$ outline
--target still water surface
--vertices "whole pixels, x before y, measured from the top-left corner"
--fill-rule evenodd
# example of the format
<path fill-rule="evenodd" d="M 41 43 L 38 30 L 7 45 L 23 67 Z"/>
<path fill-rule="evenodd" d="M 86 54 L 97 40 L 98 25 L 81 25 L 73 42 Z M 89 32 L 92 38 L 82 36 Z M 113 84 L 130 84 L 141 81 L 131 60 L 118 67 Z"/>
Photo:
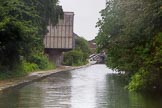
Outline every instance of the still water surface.
<path fill-rule="evenodd" d="M 0 108 L 162 108 L 162 99 L 160 95 L 158 96 L 149 94 L 149 95 L 143 94 L 131 93 L 126 90 L 123 89 L 123 85 L 121 81 L 119 80 L 118 80 L 117 76 L 113 71 L 109 69 L 104 65 L 94 65 L 89 67 L 71 71 L 65 72 L 57 73 L 45 79 L 33 83 L 24 87 L 12 90 L 12 91 L 1 94 L 0 95 Z"/>

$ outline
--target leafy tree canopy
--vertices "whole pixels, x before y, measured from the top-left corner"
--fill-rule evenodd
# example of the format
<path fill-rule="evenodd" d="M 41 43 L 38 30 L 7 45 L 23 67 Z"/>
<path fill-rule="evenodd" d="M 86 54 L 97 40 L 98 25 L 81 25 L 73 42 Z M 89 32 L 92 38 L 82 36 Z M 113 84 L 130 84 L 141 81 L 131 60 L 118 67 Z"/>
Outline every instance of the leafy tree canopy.
<path fill-rule="evenodd" d="M 121 71 L 125 71 L 128 78 L 130 82 L 129 87 L 132 90 L 139 90 L 154 89 L 154 88 L 158 89 L 162 89 L 162 80 L 160 80 L 162 68 L 162 62 L 159 55 L 162 55 L 160 43 L 162 26 L 162 0 L 111 0 L 107 3 L 107 7 L 103 10 L 101 12 L 102 19 L 98 20 L 97 27 L 99 27 L 99 32 L 96 38 L 99 51 L 103 49 L 107 52 L 107 65 L 111 68 L 115 70 Z M 159 43 L 157 45 L 157 38 Z M 139 85 L 139 81 L 142 80 Z M 141 82 L 144 80 L 146 82 Z M 135 78 L 138 77 L 138 81 L 137 78 Z"/>
<path fill-rule="evenodd" d="M 47 29 L 47 25 L 51 24 L 54 25 L 58 22 L 58 18 L 62 17 L 63 16 L 63 12 L 61 6 L 58 5 L 58 0 L 0 0 L 0 52 L 0 70 L 4 70 L 5 69 L 10 70 L 14 69 L 17 64 L 20 64 L 21 59 L 28 60 L 26 61 L 33 62 L 33 56 L 36 55 L 42 54 L 44 49 L 43 48 L 43 38 L 44 34 L 48 32 Z"/>

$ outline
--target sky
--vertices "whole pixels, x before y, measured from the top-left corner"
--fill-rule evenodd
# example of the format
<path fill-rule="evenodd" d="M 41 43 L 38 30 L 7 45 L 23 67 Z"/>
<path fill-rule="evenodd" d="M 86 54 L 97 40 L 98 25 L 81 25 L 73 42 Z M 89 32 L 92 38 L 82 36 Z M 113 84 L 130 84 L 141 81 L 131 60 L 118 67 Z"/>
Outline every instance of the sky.
<path fill-rule="evenodd" d="M 65 11 L 70 11 L 74 12 L 75 16 L 74 17 L 74 33 L 78 34 L 78 35 L 83 37 L 88 40 L 90 40 L 94 39 L 98 32 L 98 28 L 95 27 L 96 24 L 98 20 L 99 17 L 100 19 L 100 14 L 99 12 L 103 9 L 105 8 L 105 0 L 58 0 L 60 1 L 60 5 L 62 5 L 64 11 L 67 12 Z"/>

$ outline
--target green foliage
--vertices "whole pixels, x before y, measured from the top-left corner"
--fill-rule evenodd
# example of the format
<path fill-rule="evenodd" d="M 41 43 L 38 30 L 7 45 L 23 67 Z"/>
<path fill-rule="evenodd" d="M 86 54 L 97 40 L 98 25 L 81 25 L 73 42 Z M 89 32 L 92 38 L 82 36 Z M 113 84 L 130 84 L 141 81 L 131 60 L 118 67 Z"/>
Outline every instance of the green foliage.
<path fill-rule="evenodd" d="M 52 64 L 54 63 L 48 62 L 48 64 L 46 70 L 53 69 L 57 68 L 56 67 L 56 65 Z"/>
<path fill-rule="evenodd" d="M 5 70 L 1 71 L 0 76 L 0 80 L 7 79 L 15 77 L 20 77 L 26 75 L 30 72 L 36 71 L 40 69 L 38 68 L 37 64 L 26 62 L 28 61 L 22 60 L 16 67 L 15 65 L 16 69 L 15 67 L 12 71 L 9 70 Z"/>
<path fill-rule="evenodd" d="M 53 66 L 52 66 L 47 57 L 48 56 L 46 56 L 43 54 L 36 54 L 38 55 L 34 54 L 36 55 L 31 56 L 29 60 L 30 61 L 33 63 L 37 64 L 39 69 L 45 69 L 54 68 L 55 67 L 53 63 Z"/>
<path fill-rule="evenodd" d="M 130 91 L 139 90 L 144 90 L 148 88 L 147 86 L 151 85 L 149 83 L 149 79 L 150 81 L 149 77 L 150 78 L 149 74 L 150 73 L 142 68 L 139 70 L 139 72 L 132 76 L 132 80 L 129 84 L 128 88 Z"/>
<path fill-rule="evenodd" d="M 23 60 L 21 63 L 21 68 L 23 69 L 19 69 L 23 71 L 23 73 L 26 73 L 35 71 L 39 69 L 38 65 L 34 63 L 30 63 Z"/>
<path fill-rule="evenodd" d="M 122 71 L 126 71 L 126 77 L 130 82 L 128 89 L 132 90 L 139 90 L 158 89 L 162 89 L 162 84 L 160 78 L 162 76 L 161 71 L 162 62 L 161 57 L 162 53 L 161 49 L 162 43 L 161 39 L 162 35 L 161 33 L 162 25 L 162 1 L 158 0 L 120 0 L 110 0 L 107 5 L 106 9 L 101 11 L 102 19 L 98 21 L 97 26 L 99 29 L 98 37 L 97 35 L 96 39 L 98 47 L 98 50 L 105 50 L 107 54 L 107 58 L 106 62 L 107 66 L 115 70 Z"/>
<path fill-rule="evenodd" d="M 51 24 L 54 25 L 58 22 L 58 18 L 62 17 L 63 16 L 63 12 L 61 6 L 58 5 L 58 0 L 1 0 L 0 3 L 0 56 L 0 74 L 7 74 L 11 72 L 12 74 L 16 74 L 18 69 L 22 69 L 23 71 L 21 72 L 31 71 L 38 70 L 36 69 L 41 69 L 52 68 L 53 66 L 47 61 L 47 57 L 46 57 L 41 53 L 44 51 L 43 42 L 43 36 L 48 32 L 47 29 L 47 25 Z M 26 62 L 22 62 L 22 60 L 24 61 Z"/>
<path fill-rule="evenodd" d="M 49 24 L 49 23 L 53 25 L 53 26 L 56 25 L 59 19 L 59 18 L 63 18 L 63 12 L 62 7 L 58 5 L 58 0 L 23 0 L 26 5 L 32 7 L 31 9 L 34 9 L 31 11 L 35 10 L 35 14 L 37 17 L 37 19 L 32 19 L 32 21 L 35 25 L 36 22 L 36 26 L 39 26 L 39 35 L 41 35 L 43 37 L 48 31 L 47 32 L 47 27 Z"/>
<path fill-rule="evenodd" d="M 34 43 L 30 40 L 34 40 L 35 38 L 35 34 L 33 34 L 36 29 L 35 27 L 30 25 L 31 24 L 29 21 L 21 20 L 17 19 L 17 18 L 16 14 L 12 13 L 14 14 L 11 14 L 12 9 L 9 8 L 12 3 L 13 2 L 9 3 L 6 1 L 0 5 L 1 8 L 1 5 L 3 9 L 1 10 L 0 11 L 5 14 L 0 15 L 0 56 L 1 54 L 0 60 L 0 64 L 7 67 L 8 68 L 12 70 L 14 68 L 14 64 L 20 63 L 19 62 L 20 55 L 24 55 L 23 54 L 24 49 L 26 49 L 25 53 L 26 55 L 30 53 L 28 52 L 31 51 L 31 46 L 29 45 L 34 45 Z M 12 8 L 16 8 L 17 5 L 13 5 Z M 20 10 L 20 13 L 26 14 L 22 12 L 22 10 Z M 15 13 L 18 11 L 16 10 L 15 10 Z M 6 5 L 5 7 L 2 5 Z M 5 16 L 2 16 L 3 15 Z"/>
<path fill-rule="evenodd" d="M 75 41 L 76 47 L 75 45 L 75 50 L 70 51 L 65 53 L 64 56 L 64 62 L 63 60 L 64 64 L 63 62 L 64 65 L 75 66 L 83 65 L 87 63 L 87 59 L 90 52 L 90 50 L 88 46 L 88 43 L 84 38 L 80 37 L 76 37 Z"/>
<path fill-rule="evenodd" d="M 40 56 L 38 56 L 34 59 L 39 61 L 41 62 L 34 63 L 34 61 L 30 62 L 25 60 L 21 60 L 19 64 L 16 66 L 15 65 L 16 69 L 15 67 L 12 71 L 8 70 L 6 70 L 2 69 L 4 70 L 0 72 L 0 80 L 7 79 L 15 77 L 20 77 L 26 75 L 31 72 L 42 70 L 53 69 L 55 68 L 54 64 L 53 64 L 49 62 L 48 61 L 47 57 L 42 55 Z"/>
<path fill-rule="evenodd" d="M 128 86 L 128 89 L 131 91 L 147 91 L 145 90 L 149 91 L 153 91 L 160 90 L 162 87 L 160 83 L 162 82 L 162 80 L 160 78 L 158 73 L 150 72 L 148 71 L 150 70 L 145 70 L 144 68 L 140 68 L 139 71 L 140 72 L 138 72 L 134 75 L 132 76 L 131 81 Z"/>
<path fill-rule="evenodd" d="M 76 37 L 75 42 L 76 46 L 75 47 L 76 50 L 81 50 L 83 52 L 90 53 L 90 51 L 88 45 L 88 41 L 86 40 L 82 37 Z"/>
<path fill-rule="evenodd" d="M 84 57 L 82 56 L 84 56 L 83 52 L 77 51 L 78 50 L 73 50 L 71 51 L 70 51 L 64 54 L 64 63 L 63 64 L 71 66 L 76 66 L 83 65 L 85 62 Z"/>
<path fill-rule="evenodd" d="M 38 65 L 39 69 L 45 69 L 47 67 L 48 63 L 48 58 L 42 54 L 40 55 L 34 55 L 30 57 L 30 61 Z"/>
<path fill-rule="evenodd" d="M 86 59 L 87 59 L 89 54 L 90 54 L 90 49 L 88 45 L 88 41 L 86 40 L 82 37 L 77 37 L 75 40 L 75 50 L 83 52 L 83 58 Z"/>

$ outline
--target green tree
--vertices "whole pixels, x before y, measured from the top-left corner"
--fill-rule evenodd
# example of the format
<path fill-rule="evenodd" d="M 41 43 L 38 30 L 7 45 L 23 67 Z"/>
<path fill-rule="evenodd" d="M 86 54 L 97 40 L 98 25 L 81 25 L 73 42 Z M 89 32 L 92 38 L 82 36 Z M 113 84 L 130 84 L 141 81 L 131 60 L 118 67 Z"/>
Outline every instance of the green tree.
<path fill-rule="evenodd" d="M 84 56 L 85 61 L 87 59 L 89 54 L 90 54 L 90 50 L 88 45 L 88 41 L 82 37 L 76 37 L 75 42 L 75 50 L 77 50 L 83 52 Z"/>
<path fill-rule="evenodd" d="M 142 90 L 151 89 L 149 90 L 156 89 L 162 89 L 162 84 L 160 79 L 161 75 L 160 73 L 161 69 L 161 61 L 157 61 L 156 54 L 158 51 L 158 55 L 162 55 L 160 46 L 158 46 L 156 38 L 159 39 L 162 26 L 162 0 L 110 0 L 107 5 L 106 9 L 101 11 L 102 19 L 98 21 L 97 25 L 100 30 L 96 39 L 99 51 L 103 49 L 107 52 L 107 66 L 115 70 L 121 71 L 125 71 L 126 79 L 128 78 L 130 82 L 129 87 L 132 90 Z M 146 83 L 142 83 L 143 80 Z"/>
<path fill-rule="evenodd" d="M 65 53 L 64 55 L 64 59 L 63 63 L 64 62 L 63 64 L 68 65 L 75 65 L 73 66 L 83 65 L 87 63 L 87 59 L 89 54 L 90 54 L 90 49 L 89 49 L 87 40 L 84 39 L 84 38 L 77 36 L 75 39 L 75 49 L 71 51 Z"/>
<path fill-rule="evenodd" d="M 48 61 L 42 56 L 44 51 L 43 40 L 43 36 L 48 32 L 47 29 L 47 25 L 51 24 L 54 25 L 58 22 L 58 18 L 62 17 L 63 15 L 62 7 L 58 5 L 58 0 L 0 0 L 0 52 L 0 70 L 7 71 L 12 71 L 23 63 L 25 63 L 21 61 L 23 60 L 32 64 L 32 63 L 36 64 L 40 69 L 39 65 L 44 64 Z M 38 59 L 42 58 L 40 64 L 35 61 L 38 61 Z"/>

